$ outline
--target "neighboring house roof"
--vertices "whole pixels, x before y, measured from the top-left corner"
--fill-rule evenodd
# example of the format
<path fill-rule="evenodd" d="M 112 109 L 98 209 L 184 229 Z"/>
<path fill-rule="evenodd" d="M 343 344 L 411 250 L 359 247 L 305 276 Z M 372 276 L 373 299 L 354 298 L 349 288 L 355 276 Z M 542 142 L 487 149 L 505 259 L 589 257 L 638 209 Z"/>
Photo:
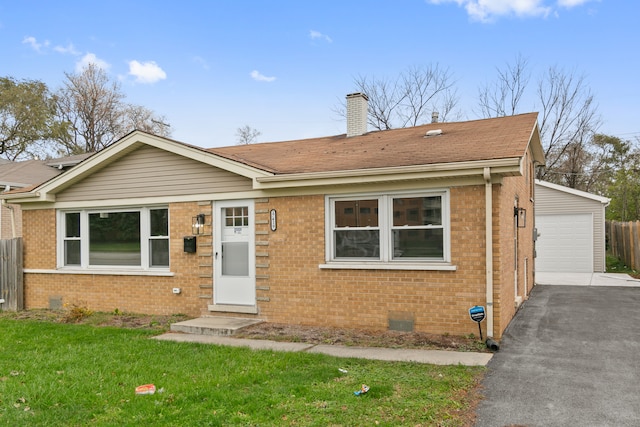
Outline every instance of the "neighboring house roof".
<path fill-rule="evenodd" d="M 65 173 L 37 186 L 3 194 L 2 198 L 21 199 L 26 202 L 54 202 L 56 194 L 145 145 L 153 147 L 207 164 L 251 179 L 255 190 L 369 182 L 385 182 L 458 176 L 482 176 L 489 168 L 491 174 L 507 176 L 523 174 L 523 158 L 531 150 L 534 161 L 543 165 L 544 157 L 537 125 L 537 112 L 520 115 L 462 122 L 436 123 L 414 127 L 371 132 L 358 136 L 347 137 L 347 135 L 301 140 L 204 149 L 140 131 L 135 131 L 87 159 Z M 426 136 L 436 130 L 437 136 Z"/>
<path fill-rule="evenodd" d="M 605 197 L 597 195 L 579 190 L 540 180 L 536 180 L 535 183 L 540 186 L 570 194 L 592 200 L 599 202 L 605 206 L 608 206 L 611 200 L 610 198 Z"/>
<path fill-rule="evenodd" d="M 68 168 L 76 165 L 94 153 L 86 153 L 77 155 L 44 161 L 38 160 L 28 160 L 15 162 L 3 159 L 0 159 L 0 186 L 12 188 L 28 188 L 46 181 L 60 174 Z"/>
<path fill-rule="evenodd" d="M 47 166 L 54 167 L 60 169 L 65 169 L 74 166 L 95 154 L 96 153 L 84 153 L 80 154 L 74 155 L 53 159 L 50 159 L 45 162 Z"/>
<path fill-rule="evenodd" d="M 451 122 L 435 123 L 414 127 L 371 132 L 361 136 L 349 137 L 345 135 L 274 143 L 261 143 L 208 149 L 211 153 L 276 174 L 287 174 L 355 170 L 491 160 L 521 158 L 525 153 L 537 123 L 537 112 L 513 116 L 461 122 Z M 442 130 L 441 134 L 434 136 L 425 136 L 429 131 Z M 543 152 L 533 153 L 539 162 L 543 162 Z"/>
<path fill-rule="evenodd" d="M 28 160 L 26 161 L 3 163 L 0 164 L 0 185 L 6 187 L 8 186 L 12 188 L 21 187 L 26 187 L 43 182 L 61 173 L 61 171 L 46 165 L 44 162 L 37 160 Z"/>

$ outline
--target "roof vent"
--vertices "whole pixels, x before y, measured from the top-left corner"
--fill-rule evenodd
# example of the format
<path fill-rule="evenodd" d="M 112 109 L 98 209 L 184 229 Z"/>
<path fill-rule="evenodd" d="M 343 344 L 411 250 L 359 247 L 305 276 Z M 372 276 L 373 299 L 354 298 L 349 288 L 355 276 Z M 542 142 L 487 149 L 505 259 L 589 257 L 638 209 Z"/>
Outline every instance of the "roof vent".
<path fill-rule="evenodd" d="M 433 129 L 435 130 L 430 130 L 426 132 L 425 137 L 431 137 L 440 135 L 443 133 L 441 129 Z"/>

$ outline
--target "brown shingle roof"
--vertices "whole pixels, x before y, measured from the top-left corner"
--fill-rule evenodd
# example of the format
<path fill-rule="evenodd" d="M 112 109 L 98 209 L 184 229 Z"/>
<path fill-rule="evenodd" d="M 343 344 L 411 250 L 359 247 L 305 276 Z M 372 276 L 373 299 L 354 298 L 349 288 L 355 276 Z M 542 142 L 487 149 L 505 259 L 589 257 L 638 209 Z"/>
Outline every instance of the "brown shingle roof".
<path fill-rule="evenodd" d="M 0 185 L 8 185 L 12 187 L 24 187 L 43 182 L 61 173 L 61 171 L 51 167 L 38 160 L 29 160 L 25 161 L 4 163 L 0 164 Z"/>
<path fill-rule="evenodd" d="M 537 120 L 537 112 L 513 116 L 460 122 L 447 122 L 423 125 L 415 127 L 372 132 L 364 135 L 348 138 L 344 135 L 311 139 L 214 148 L 206 150 L 212 153 L 260 169 L 277 174 L 335 171 L 436 164 L 443 163 L 490 160 L 521 157 L 525 154 Z M 426 131 L 441 129 L 442 135 L 425 137 Z"/>

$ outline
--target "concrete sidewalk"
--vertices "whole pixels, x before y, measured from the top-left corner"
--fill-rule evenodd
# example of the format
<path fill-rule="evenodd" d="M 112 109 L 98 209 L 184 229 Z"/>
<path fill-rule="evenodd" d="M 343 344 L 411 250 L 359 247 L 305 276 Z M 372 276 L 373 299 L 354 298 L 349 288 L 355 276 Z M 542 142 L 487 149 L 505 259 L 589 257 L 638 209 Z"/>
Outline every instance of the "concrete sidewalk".
<path fill-rule="evenodd" d="M 191 342 L 238 347 L 247 347 L 254 350 L 264 350 L 298 352 L 319 353 L 337 357 L 370 359 L 375 360 L 412 362 L 429 364 L 446 365 L 484 366 L 491 360 L 493 354 L 489 353 L 461 352 L 437 350 L 403 349 L 356 347 L 333 345 L 317 345 L 305 343 L 279 342 L 267 340 L 244 339 L 221 336 L 178 333 L 167 333 L 153 338 L 159 340 L 181 342 Z"/>
<path fill-rule="evenodd" d="M 535 283 L 539 285 L 553 285 L 576 286 L 602 286 L 631 287 L 640 287 L 640 280 L 633 278 L 627 274 L 617 273 L 574 273 L 552 272 L 536 272 L 535 277 Z"/>

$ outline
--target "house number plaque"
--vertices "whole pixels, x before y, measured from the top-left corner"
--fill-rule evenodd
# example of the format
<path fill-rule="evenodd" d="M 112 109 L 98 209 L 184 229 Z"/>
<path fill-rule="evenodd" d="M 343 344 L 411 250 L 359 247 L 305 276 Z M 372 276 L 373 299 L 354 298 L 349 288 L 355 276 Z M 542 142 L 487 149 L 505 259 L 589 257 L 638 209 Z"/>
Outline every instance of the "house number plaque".
<path fill-rule="evenodd" d="M 277 227 L 277 223 L 276 210 L 274 209 L 273 208 L 270 212 L 270 225 L 271 231 L 276 231 Z"/>

